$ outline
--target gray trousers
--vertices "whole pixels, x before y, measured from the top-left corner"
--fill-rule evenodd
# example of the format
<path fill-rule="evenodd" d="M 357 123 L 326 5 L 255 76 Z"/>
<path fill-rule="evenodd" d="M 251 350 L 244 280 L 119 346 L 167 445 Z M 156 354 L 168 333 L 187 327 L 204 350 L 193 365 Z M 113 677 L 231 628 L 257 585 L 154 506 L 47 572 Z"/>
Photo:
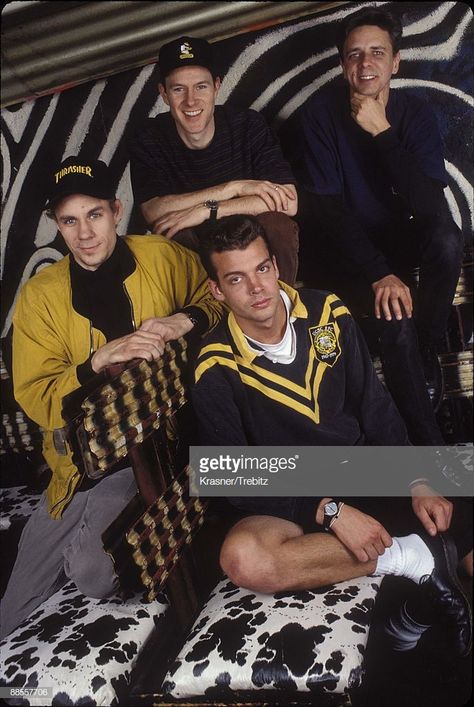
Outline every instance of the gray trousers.
<path fill-rule="evenodd" d="M 104 551 L 101 538 L 102 533 L 119 514 L 137 492 L 132 469 L 127 467 L 107 477 L 90 490 L 76 493 L 59 521 L 52 519 L 47 511 L 47 502 L 45 492 L 39 505 L 26 524 L 20 539 L 17 558 L 0 607 L 0 637 L 4 637 L 12 631 L 33 611 L 68 581 L 72 579 L 83 594 L 90 597 L 103 598 L 117 592 L 118 584 L 111 559 Z"/>

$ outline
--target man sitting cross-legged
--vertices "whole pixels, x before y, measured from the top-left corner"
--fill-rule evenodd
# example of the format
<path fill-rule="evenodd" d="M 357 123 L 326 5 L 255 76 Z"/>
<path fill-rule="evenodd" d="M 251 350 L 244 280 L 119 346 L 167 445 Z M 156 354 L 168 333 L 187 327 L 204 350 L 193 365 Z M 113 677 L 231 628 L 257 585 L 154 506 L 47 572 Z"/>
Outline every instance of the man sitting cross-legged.
<path fill-rule="evenodd" d="M 231 311 L 205 339 L 196 366 L 193 396 L 202 445 L 408 445 L 406 428 L 391 398 L 377 378 L 361 334 L 345 305 L 334 295 L 314 290 L 295 290 L 278 281 L 278 268 L 260 224 L 252 217 L 236 215 L 222 219 L 201 236 L 200 253 L 214 297 Z M 411 649 L 434 619 L 448 622 L 458 653 L 467 654 L 471 644 L 470 609 L 456 576 L 457 548 L 447 530 L 452 529 L 460 555 L 472 574 L 472 540 L 469 528 L 460 528 L 451 502 L 434 492 L 425 478 L 410 483 L 410 499 L 265 498 L 229 498 L 247 514 L 228 533 L 221 552 L 221 566 L 235 584 L 266 593 L 313 588 L 374 573 L 402 575 L 419 584 L 416 606 L 404 606 L 402 615 L 393 618 L 390 630 L 400 649 Z M 322 331 L 330 332 L 335 344 L 323 360 L 314 343 Z"/>

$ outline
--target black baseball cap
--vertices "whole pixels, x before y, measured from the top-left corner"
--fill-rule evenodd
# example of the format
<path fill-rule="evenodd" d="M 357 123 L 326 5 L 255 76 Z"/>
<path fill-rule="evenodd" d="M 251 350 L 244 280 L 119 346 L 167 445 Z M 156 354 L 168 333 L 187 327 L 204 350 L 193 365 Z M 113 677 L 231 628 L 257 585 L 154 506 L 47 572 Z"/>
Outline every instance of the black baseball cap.
<path fill-rule="evenodd" d="M 214 77 L 216 75 L 214 58 L 212 47 L 205 39 L 183 36 L 162 46 L 159 53 L 158 64 L 160 75 L 162 82 L 174 70 L 183 66 L 201 66 L 209 70 Z"/>
<path fill-rule="evenodd" d="M 112 176 L 110 168 L 102 161 L 78 157 L 69 157 L 57 168 L 51 176 L 47 201 L 45 208 L 50 209 L 65 197 L 74 194 L 81 194 L 102 199 L 114 199 L 116 192 L 116 183 Z"/>

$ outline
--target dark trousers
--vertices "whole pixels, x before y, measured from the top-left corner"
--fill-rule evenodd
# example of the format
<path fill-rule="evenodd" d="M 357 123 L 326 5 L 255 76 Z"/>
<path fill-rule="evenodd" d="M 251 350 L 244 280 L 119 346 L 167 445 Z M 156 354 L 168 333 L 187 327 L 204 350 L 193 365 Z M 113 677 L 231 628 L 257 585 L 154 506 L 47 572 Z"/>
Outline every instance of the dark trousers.
<path fill-rule="evenodd" d="M 299 233 L 298 224 L 284 213 L 276 212 L 267 212 L 260 214 L 256 217 L 264 228 L 272 251 L 276 258 L 281 280 L 290 285 L 295 283 L 298 267 Z M 198 253 L 199 243 L 198 235 L 195 230 L 191 228 L 187 228 L 176 233 L 173 240 Z"/>
<path fill-rule="evenodd" d="M 420 445 L 440 445 L 444 444 L 426 389 L 419 344 L 436 344 L 444 335 L 460 271 L 462 255 L 462 240 L 460 231 L 447 213 L 423 224 L 412 219 L 391 229 L 383 229 L 372 238 L 384 253 L 394 273 L 410 287 L 414 303 L 414 318 L 400 320 L 376 320 L 374 314 L 374 296 L 371 286 L 342 254 L 336 252 L 329 241 L 317 234 L 311 243 L 312 233 L 307 231 L 302 246 L 302 259 L 304 263 L 315 263 L 310 279 L 312 286 L 333 291 L 341 297 L 361 324 L 365 333 L 368 323 L 378 339 L 386 384 L 405 422 L 412 443 Z M 418 268 L 418 283 L 414 272 Z"/>

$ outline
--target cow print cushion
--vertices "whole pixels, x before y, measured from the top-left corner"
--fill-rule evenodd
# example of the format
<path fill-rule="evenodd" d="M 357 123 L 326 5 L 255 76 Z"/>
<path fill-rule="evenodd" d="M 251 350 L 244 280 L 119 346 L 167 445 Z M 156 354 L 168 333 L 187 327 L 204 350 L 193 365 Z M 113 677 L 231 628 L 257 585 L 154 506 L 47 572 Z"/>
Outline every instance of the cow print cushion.
<path fill-rule="evenodd" d="M 165 678 L 163 689 L 166 694 L 178 698 L 206 695 L 215 699 L 231 698 L 236 691 L 246 694 L 251 690 L 272 690 L 343 693 L 360 685 L 363 674 L 363 661 L 372 609 L 382 578 L 373 576 L 344 582 L 314 590 L 266 595 L 238 588 L 226 579 L 217 586 L 195 623 L 182 650 Z"/>
<path fill-rule="evenodd" d="M 163 594 L 151 604 L 145 603 L 140 596 L 131 596 L 127 600 L 117 597 L 102 600 L 85 598 L 71 581 L 50 598 L 0 644 L 0 684 L 5 686 L 53 688 L 53 698 L 8 699 L 9 704 L 36 705 L 104 705 L 109 706 L 116 705 L 128 692 L 131 671 L 141 650 L 154 628 L 155 620 L 166 611 L 167 603 Z"/>
<path fill-rule="evenodd" d="M 41 496 L 37 491 L 29 489 L 27 486 L 16 486 L 18 487 L 5 488 L 0 490 L 0 530 L 7 530 L 14 522 L 27 520 L 35 509 L 39 503 Z"/>

